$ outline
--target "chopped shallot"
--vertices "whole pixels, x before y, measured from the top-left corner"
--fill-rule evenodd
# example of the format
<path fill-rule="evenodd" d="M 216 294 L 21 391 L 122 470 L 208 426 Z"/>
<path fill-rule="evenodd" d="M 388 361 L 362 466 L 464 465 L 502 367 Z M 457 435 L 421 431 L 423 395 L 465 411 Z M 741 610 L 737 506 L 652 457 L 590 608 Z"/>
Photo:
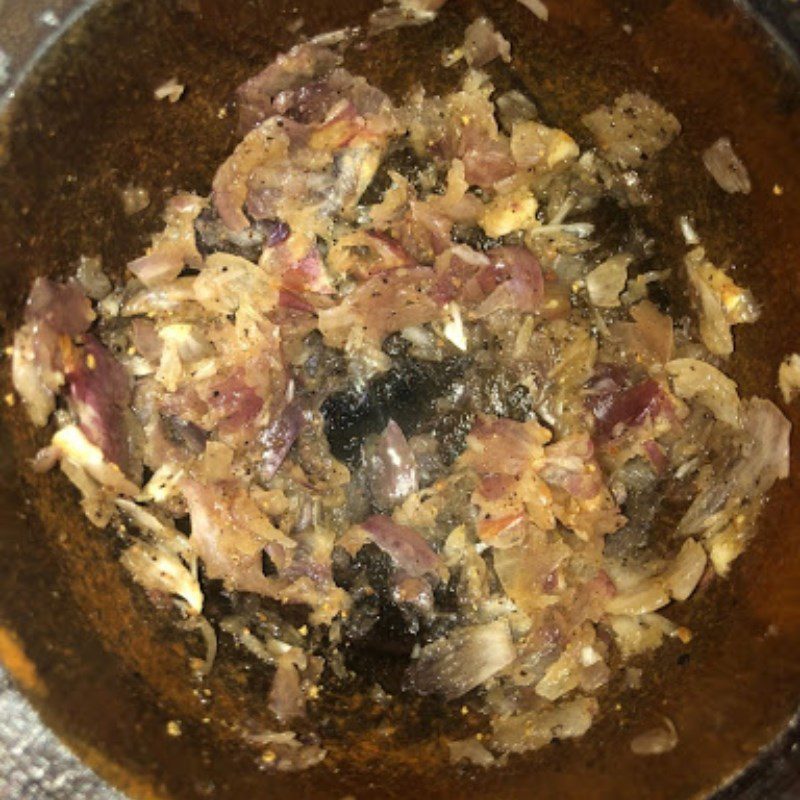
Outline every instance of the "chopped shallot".
<path fill-rule="evenodd" d="M 464 58 L 469 66 L 480 68 L 498 56 L 505 62 L 511 61 L 511 50 L 508 42 L 494 27 L 490 20 L 485 17 L 479 17 L 466 28 L 463 50 Z"/>
<path fill-rule="evenodd" d="M 700 238 L 695 229 L 692 221 L 688 215 L 681 215 L 678 219 L 679 228 L 687 245 L 694 246 L 700 244 Z"/>
<path fill-rule="evenodd" d="M 800 355 L 793 353 L 785 358 L 780 365 L 778 373 L 778 385 L 785 403 L 788 404 L 800 393 Z"/>
<path fill-rule="evenodd" d="M 727 193 L 737 193 L 749 194 L 752 186 L 748 172 L 744 164 L 734 151 L 730 139 L 722 137 L 703 152 L 703 162 L 706 168 L 720 187 Z"/>
<path fill-rule="evenodd" d="M 179 101 L 185 92 L 185 85 L 181 83 L 174 76 L 157 87 L 154 91 L 154 96 L 156 100 L 161 100 L 168 99 L 171 103 L 175 103 Z"/>
<path fill-rule="evenodd" d="M 586 279 L 586 284 L 591 302 L 598 307 L 608 308 L 620 305 L 619 296 L 625 288 L 627 281 L 627 269 L 633 259 L 629 254 L 618 254 L 608 259 L 590 272 Z"/>
<path fill-rule="evenodd" d="M 640 93 L 628 93 L 617 98 L 612 107 L 603 106 L 583 117 L 583 121 L 594 136 L 602 153 L 623 168 L 637 167 L 670 144 L 681 131 L 681 126 L 676 118 L 648 96 Z"/>
<path fill-rule="evenodd" d="M 706 259 L 704 248 L 698 247 L 691 251 L 686 257 L 685 261 L 689 282 L 700 319 L 700 334 L 704 344 L 713 354 L 725 356 L 731 354 L 733 350 L 732 326 L 741 323 L 752 323 L 758 319 L 759 312 L 751 293 L 746 289 L 739 286 L 723 271 Z"/>
<path fill-rule="evenodd" d="M 399 567 L 412 576 L 421 576 L 427 574 L 439 574 L 442 569 L 440 558 L 419 533 L 413 529 L 396 523 L 386 516 L 373 515 L 362 522 L 362 527 L 381 549 L 388 553 Z"/>
<path fill-rule="evenodd" d="M 517 0 L 527 8 L 536 16 L 543 21 L 547 21 L 549 17 L 549 11 L 543 0 Z"/>
<path fill-rule="evenodd" d="M 500 620 L 491 623 L 458 629 L 453 633 L 428 645 L 421 650 L 418 660 L 412 665 L 406 677 L 407 686 L 421 694 L 440 694 L 449 699 L 457 698 L 483 683 L 509 665 L 515 659 L 515 651 L 507 622 Z"/>
<path fill-rule="evenodd" d="M 671 376 L 675 393 L 683 399 L 691 399 L 696 397 L 698 401 L 710 409 L 718 419 L 736 428 L 740 427 L 740 402 L 735 382 L 726 376 L 717 368 L 705 362 L 696 359 L 684 358 L 671 361 L 666 364 L 667 373 Z"/>
<path fill-rule="evenodd" d="M 539 749 L 555 739 L 562 740 L 581 736 L 588 730 L 597 711 L 597 701 L 592 698 L 579 696 L 574 699 L 536 712 L 529 712 L 500 718 L 493 723 L 492 747 L 500 751 L 510 753 Z"/>
<path fill-rule="evenodd" d="M 76 277 L 86 293 L 88 297 L 94 300 L 101 300 L 111 292 L 112 288 L 111 282 L 104 272 L 100 258 L 81 256 L 76 272 Z"/>
<path fill-rule="evenodd" d="M 612 614 L 626 614 L 639 615 L 658 610 L 669 603 L 671 598 L 682 601 L 691 595 L 702 577 L 707 561 L 706 553 L 701 545 L 692 539 L 687 539 L 673 563 L 660 575 L 642 580 L 627 591 L 621 592 L 608 602 L 607 611 Z"/>
<path fill-rule="evenodd" d="M 669 718 L 663 717 L 663 724 L 638 735 L 631 742 L 631 751 L 637 755 L 660 755 L 674 750 L 678 743 L 678 735 L 674 724 Z"/>
<path fill-rule="evenodd" d="M 390 420 L 386 428 L 380 436 L 365 448 L 364 455 L 368 486 L 373 501 L 379 509 L 389 510 L 419 488 L 416 462 L 412 451 L 400 427 L 394 420 Z"/>
<path fill-rule="evenodd" d="M 120 190 L 120 194 L 125 214 L 131 216 L 139 213 L 147 208 L 150 204 L 150 195 L 146 188 L 129 185 Z"/>
<path fill-rule="evenodd" d="M 387 4 L 370 15 L 369 22 L 369 35 L 376 35 L 400 27 L 421 25 L 430 22 L 435 18 L 440 7 L 445 4 L 446 0 L 388 0 Z"/>
<path fill-rule="evenodd" d="M 188 610 L 194 614 L 200 614 L 203 606 L 203 595 L 197 579 L 180 559 L 165 548 L 141 542 L 136 542 L 124 552 L 121 560 L 123 564 L 131 573 L 134 578 L 148 590 L 161 592 L 179 597 L 185 603 Z"/>
<path fill-rule="evenodd" d="M 468 739 L 452 741 L 447 742 L 451 763 L 456 764 L 460 762 L 467 762 L 479 766 L 485 767 L 490 765 L 496 761 L 494 757 L 484 744 L 476 738 L 474 737 Z"/>

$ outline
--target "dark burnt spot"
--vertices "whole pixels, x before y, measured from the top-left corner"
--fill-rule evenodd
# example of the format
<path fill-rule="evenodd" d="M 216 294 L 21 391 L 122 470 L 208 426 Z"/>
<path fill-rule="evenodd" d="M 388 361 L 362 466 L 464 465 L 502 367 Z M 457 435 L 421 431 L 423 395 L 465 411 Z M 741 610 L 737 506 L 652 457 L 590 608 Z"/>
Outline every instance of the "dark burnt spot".
<path fill-rule="evenodd" d="M 325 432 L 335 457 L 356 468 L 360 462 L 362 445 L 367 436 L 381 432 L 390 419 L 394 419 L 409 436 L 434 426 L 435 400 L 448 393 L 467 368 L 468 358 L 456 357 L 437 363 L 420 361 L 403 355 L 396 358 L 391 369 L 369 381 L 365 389 L 359 390 L 354 387 L 330 395 L 322 404 L 321 410 L 325 420 Z"/>

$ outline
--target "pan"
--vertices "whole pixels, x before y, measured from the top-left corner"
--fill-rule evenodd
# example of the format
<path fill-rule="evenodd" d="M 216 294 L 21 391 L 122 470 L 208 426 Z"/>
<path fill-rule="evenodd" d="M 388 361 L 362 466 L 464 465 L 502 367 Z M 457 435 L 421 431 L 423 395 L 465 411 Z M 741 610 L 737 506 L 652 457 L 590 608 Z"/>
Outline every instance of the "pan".
<path fill-rule="evenodd" d="M 323 709 L 329 755 L 324 764 L 297 775 L 270 771 L 241 733 L 263 709 L 264 683 L 222 648 L 220 665 L 202 684 L 189 679 L 187 641 L 158 614 L 119 567 L 115 540 L 88 525 L 65 478 L 32 474 L 26 464 L 44 440 L 26 424 L 18 407 L 3 402 L 0 414 L 0 659 L 43 719 L 99 776 L 135 798 L 401 798 L 417 790 L 427 798 L 585 798 L 653 800 L 798 796 L 792 722 L 800 703 L 799 447 L 794 447 L 791 478 L 774 489 L 754 542 L 727 578 L 675 612 L 675 620 L 696 632 L 688 649 L 667 645 L 648 661 L 643 689 L 632 697 L 613 683 L 603 697 L 601 718 L 584 738 L 552 745 L 494 770 L 453 768 L 442 754 L 442 736 L 455 724 L 442 706 L 430 701 L 381 712 L 357 691 L 334 696 Z M 142 251 L 169 194 L 179 188 L 207 193 L 214 168 L 236 144 L 231 102 L 234 87 L 296 41 L 300 18 L 304 36 L 363 22 L 374 6 L 369 0 L 337 4 L 321 0 L 107 0 L 91 3 L 0 2 L 0 41 L 6 92 L 0 120 L 0 325 L 7 345 L 34 275 L 69 274 L 81 255 L 98 255 L 112 271 Z M 762 323 L 742 332 L 731 367 L 744 392 L 775 396 L 775 371 L 782 355 L 798 349 L 800 236 L 800 79 L 797 71 L 798 13 L 793 2 L 732 3 L 727 0 L 552 0 L 547 26 L 508 0 L 452 0 L 431 25 L 392 32 L 376 47 L 349 52 L 348 65 L 397 98 L 419 81 L 433 91 L 448 90 L 454 81 L 440 67 L 441 50 L 460 43 L 465 22 L 486 13 L 509 38 L 518 57 L 495 80 L 531 93 L 551 123 L 576 131 L 582 112 L 634 87 L 661 99 L 684 123 L 680 144 L 664 159 L 663 198 L 647 212 L 652 229 L 663 231 L 683 208 L 695 208 L 715 250 L 728 253 L 763 306 Z M 753 177 L 754 191 L 746 201 L 714 193 L 698 171 L 698 154 L 721 135 L 732 136 Z M 674 751 L 648 759 L 631 753 L 630 738 L 666 716 L 675 722 L 680 738 Z M 118 202 L 119 186 L 146 187 L 153 201 L 144 213 L 128 218 Z M 175 75 L 187 90 L 176 105 L 153 102 L 152 89 Z M 33 760 L 14 767 L 29 776 L 19 797 L 68 796 L 43 790 Z M 3 369 L 0 396 L 10 392 L 8 369 Z M 788 410 L 796 429 L 800 415 Z"/>

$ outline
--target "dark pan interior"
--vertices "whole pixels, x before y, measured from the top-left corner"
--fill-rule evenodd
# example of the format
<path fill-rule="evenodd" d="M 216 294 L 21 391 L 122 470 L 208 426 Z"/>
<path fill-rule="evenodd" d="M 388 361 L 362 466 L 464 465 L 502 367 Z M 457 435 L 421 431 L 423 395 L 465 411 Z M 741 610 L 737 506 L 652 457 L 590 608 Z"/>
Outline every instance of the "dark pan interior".
<path fill-rule="evenodd" d="M 115 561 L 116 537 L 91 528 L 81 515 L 73 491 L 60 475 L 32 476 L 25 463 L 47 437 L 33 432 L 19 409 L 2 405 L 0 507 L 0 654 L 51 724 L 99 771 L 135 795 L 183 798 L 403 797 L 416 789 L 426 797 L 683 799 L 706 795 L 746 765 L 783 729 L 800 701 L 800 478 L 800 448 L 795 448 L 792 479 L 776 487 L 754 543 L 727 581 L 715 583 L 673 614 L 696 632 L 690 646 L 671 643 L 647 662 L 644 687 L 634 695 L 612 686 L 603 699 L 604 714 L 584 739 L 557 744 L 491 772 L 449 768 L 441 735 L 457 728 L 457 712 L 432 703 L 377 710 L 360 693 L 329 698 L 318 713 L 327 720 L 330 754 L 322 766 L 300 775 L 275 774 L 262 767 L 259 749 L 243 741 L 266 723 L 265 686 L 256 669 L 233 666 L 231 646 L 224 643 L 220 666 L 202 686 L 191 678 L 186 659 L 201 652 L 200 643 L 174 630 L 166 616 L 157 614 Z M 800 224 L 800 90 L 795 76 L 752 22 L 725 0 L 550 0 L 551 20 L 544 26 L 520 5 L 504 0 L 451 0 L 434 25 L 389 33 L 364 51 L 350 51 L 347 64 L 399 98 L 416 81 L 435 91 L 450 88 L 460 76 L 439 66 L 441 50 L 460 42 L 465 22 L 486 12 L 513 43 L 514 63 L 491 70 L 498 85 L 523 87 L 537 100 L 546 120 L 582 136 L 580 114 L 628 89 L 641 89 L 667 105 L 683 122 L 684 134 L 652 171 L 661 193 L 638 220 L 663 239 L 659 266 L 677 266 L 683 249 L 673 224 L 676 214 L 692 211 L 712 256 L 735 269 L 764 305 L 762 322 L 739 332 L 734 368 L 744 390 L 775 398 L 775 373 L 782 354 L 800 349 Z M 285 0 L 120 0 L 100 3 L 42 59 L 0 121 L 0 322 L 7 345 L 34 274 L 68 274 L 81 254 L 98 255 L 115 271 L 143 249 L 168 194 L 178 188 L 207 192 L 214 167 L 233 146 L 234 110 L 229 104 L 234 86 L 296 40 L 286 22 L 303 16 L 306 35 L 365 20 L 370 1 Z M 698 154 L 720 135 L 730 135 L 754 178 L 749 198 L 724 195 L 703 171 Z M 665 715 L 675 722 L 681 739 L 674 752 L 652 759 L 632 755 L 629 740 Z M 148 188 L 154 201 L 142 215 L 125 217 L 117 190 L 130 182 Z M 175 105 L 153 101 L 152 89 L 174 74 L 189 86 L 185 97 Z M 8 368 L 2 368 L 0 396 L 9 391 Z M 169 720 L 180 720 L 180 736 L 167 734 Z"/>

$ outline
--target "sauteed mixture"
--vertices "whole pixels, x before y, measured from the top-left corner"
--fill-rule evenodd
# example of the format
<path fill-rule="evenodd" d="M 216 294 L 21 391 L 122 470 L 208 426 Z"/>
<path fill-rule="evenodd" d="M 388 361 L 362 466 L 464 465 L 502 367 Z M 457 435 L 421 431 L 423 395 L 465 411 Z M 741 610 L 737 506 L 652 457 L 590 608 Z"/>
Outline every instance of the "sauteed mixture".
<path fill-rule="evenodd" d="M 770 400 L 740 397 L 724 366 L 734 347 L 734 326 L 757 321 L 758 304 L 720 265 L 726 254 L 706 252 L 689 215 L 676 221 L 675 236 L 686 242 L 685 258 L 667 271 L 651 271 L 652 240 L 645 230 L 608 225 L 609 211 L 652 202 L 639 174 L 681 133 L 680 121 L 654 99 L 632 91 L 582 118 L 593 145 L 582 151 L 570 133 L 544 124 L 532 99 L 516 91 L 498 93 L 481 68 L 494 59 L 510 60 L 510 45 L 486 18 L 470 23 L 462 47 L 444 55 L 445 67 L 464 71 L 460 89 L 440 98 L 420 88 L 399 103 L 342 66 L 348 32 L 294 47 L 237 90 L 242 141 L 216 172 L 210 197 L 179 193 L 167 204 L 164 228 L 116 286 L 95 260 L 85 259 L 69 281 L 36 280 L 13 344 L 13 382 L 33 423 L 55 432 L 32 466 L 41 471 L 59 466 L 79 491 L 88 519 L 125 543 L 121 562 L 151 599 L 206 644 L 206 656 L 192 666 L 203 674 L 214 668 L 217 637 L 230 636 L 274 672 L 267 698 L 276 726 L 264 735 L 279 769 L 299 769 L 324 759 L 326 743 L 314 734 L 314 704 L 329 684 L 358 683 L 361 653 L 389 643 L 399 679 L 374 688 L 376 696 L 437 695 L 449 701 L 455 716 L 468 701 L 483 720 L 474 737 L 450 743 L 450 758 L 485 765 L 586 731 L 599 711 L 598 696 L 615 670 L 637 683 L 636 657 L 670 637 L 692 637 L 660 613 L 726 571 L 746 545 L 767 490 L 788 472 L 789 422 Z M 748 174 L 727 140 L 719 140 L 703 158 L 723 191 L 749 191 Z M 673 318 L 664 282 L 680 280 L 693 312 Z M 642 753 L 671 747 L 674 729 L 637 744 Z"/>

